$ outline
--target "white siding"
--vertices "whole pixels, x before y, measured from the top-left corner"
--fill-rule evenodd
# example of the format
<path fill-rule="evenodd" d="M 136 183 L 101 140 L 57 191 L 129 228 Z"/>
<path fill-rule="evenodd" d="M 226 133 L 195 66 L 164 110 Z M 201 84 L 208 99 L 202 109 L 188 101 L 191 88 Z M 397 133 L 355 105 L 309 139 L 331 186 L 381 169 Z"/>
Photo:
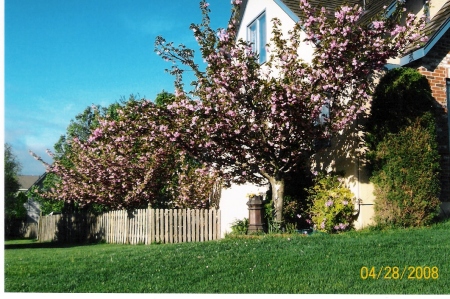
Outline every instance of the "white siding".
<path fill-rule="evenodd" d="M 429 10 L 429 14 L 431 20 L 448 0 L 431 0 L 431 4 Z"/>
<path fill-rule="evenodd" d="M 267 23 L 267 39 L 270 44 L 270 39 L 273 28 L 272 23 L 272 19 L 276 18 L 280 19 L 282 26 L 282 31 L 285 37 L 289 36 L 288 35 L 288 31 L 293 27 L 295 23 L 293 19 L 277 4 L 272 0 L 249 0 L 245 10 L 244 15 L 241 22 L 241 26 L 238 33 L 238 38 L 242 38 L 243 40 L 247 40 L 247 28 L 255 19 L 259 15 L 264 12 L 266 13 Z M 313 55 L 313 47 L 304 43 L 303 45 L 299 50 L 301 58 L 310 63 Z M 302 39 L 305 38 L 303 34 Z"/>
<path fill-rule="evenodd" d="M 254 194 L 264 193 L 268 191 L 268 186 L 259 187 L 255 185 L 251 184 L 247 184 L 239 185 L 234 184 L 230 188 L 226 188 L 222 189 L 221 196 L 220 204 L 221 216 L 221 234 L 223 238 L 227 232 L 231 232 L 231 226 L 234 221 L 249 217 L 247 202 L 248 202 L 247 194 L 253 193 Z"/>

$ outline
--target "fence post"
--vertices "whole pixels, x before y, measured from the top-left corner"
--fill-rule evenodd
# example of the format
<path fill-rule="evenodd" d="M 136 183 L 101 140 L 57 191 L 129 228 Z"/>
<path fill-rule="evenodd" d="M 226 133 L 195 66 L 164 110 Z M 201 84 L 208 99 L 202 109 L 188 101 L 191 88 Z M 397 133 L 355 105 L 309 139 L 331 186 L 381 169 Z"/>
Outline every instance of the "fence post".
<path fill-rule="evenodd" d="M 154 229 L 155 225 L 154 216 L 154 209 L 151 209 L 149 205 L 148 213 L 149 211 L 148 219 L 149 223 L 148 230 L 148 244 L 152 244 L 154 239 Z"/>
<path fill-rule="evenodd" d="M 38 222 L 37 233 L 37 238 L 38 242 L 40 240 L 41 230 L 42 215 L 42 211 L 40 211 L 39 216 Z"/>
<path fill-rule="evenodd" d="M 168 226 L 168 210 L 166 209 L 164 209 L 164 243 L 168 243 L 168 238 L 169 240 L 168 233 L 169 233 Z"/>
<path fill-rule="evenodd" d="M 183 235 L 182 242 L 187 242 L 187 209 L 183 209 L 182 215 L 183 223 Z"/>
<path fill-rule="evenodd" d="M 179 241 L 178 226 L 178 211 L 176 208 L 173 212 L 173 220 L 174 218 L 173 225 L 174 227 L 173 232 L 174 238 L 173 242 L 176 243 L 180 242 Z"/>

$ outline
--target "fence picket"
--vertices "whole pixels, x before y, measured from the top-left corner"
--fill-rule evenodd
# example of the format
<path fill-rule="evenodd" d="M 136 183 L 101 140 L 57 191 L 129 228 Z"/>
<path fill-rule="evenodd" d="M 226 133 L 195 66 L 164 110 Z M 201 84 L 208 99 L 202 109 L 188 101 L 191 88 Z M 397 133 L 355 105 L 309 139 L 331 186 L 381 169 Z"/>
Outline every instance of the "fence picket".
<path fill-rule="evenodd" d="M 198 232 L 200 231 L 200 210 L 195 210 L 196 226 L 195 225 L 196 236 L 195 241 L 198 242 L 199 242 L 200 238 L 198 237 L 200 237 Z"/>
<path fill-rule="evenodd" d="M 216 223 L 215 221 L 216 229 L 216 238 L 220 238 L 221 233 L 220 229 L 221 219 L 220 211 L 215 210 L 217 211 L 215 211 L 216 215 Z"/>
<path fill-rule="evenodd" d="M 129 219 L 133 221 L 131 223 L 132 225 L 131 230 L 132 228 L 131 234 L 129 234 L 131 238 L 131 240 L 130 244 L 136 244 L 136 221 L 137 223 L 136 215 L 137 217 L 136 213 L 132 213 L 132 218 Z"/>
<path fill-rule="evenodd" d="M 155 229 L 155 210 L 151 209 L 150 212 L 151 210 L 150 216 L 151 214 L 150 220 L 151 220 L 150 224 L 151 230 L 150 228 L 151 233 L 150 236 L 150 240 L 149 244 L 153 243 L 155 240 L 155 234 L 156 236 Z"/>
<path fill-rule="evenodd" d="M 173 243 L 173 210 L 171 209 L 169 210 L 168 211 L 168 223 L 169 239 L 169 243 Z"/>
<path fill-rule="evenodd" d="M 186 214 L 187 223 L 186 226 L 186 234 L 187 232 L 186 238 L 186 242 L 190 242 L 192 241 L 191 236 L 191 227 L 192 223 L 191 210 L 189 209 L 187 209 Z"/>
<path fill-rule="evenodd" d="M 165 226 L 164 235 L 164 242 L 167 243 L 168 243 L 168 230 L 169 226 L 167 225 L 168 221 L 168 211 L 166 210 L 164 210 L 164 222 Z"/>
<path fill-rule="evenodd" d="M 183 242 L 182 238 L 183 234 L 183 215 L 182 210 L 178 210 L 177 213 L 178 217 L 178 241 L 179 243 Z"/>
<path fill-rule="evenodd" d="M 173 243 L 178 243 L 178 215 L 177 210 L 173 210 L 173 239 Z"/>

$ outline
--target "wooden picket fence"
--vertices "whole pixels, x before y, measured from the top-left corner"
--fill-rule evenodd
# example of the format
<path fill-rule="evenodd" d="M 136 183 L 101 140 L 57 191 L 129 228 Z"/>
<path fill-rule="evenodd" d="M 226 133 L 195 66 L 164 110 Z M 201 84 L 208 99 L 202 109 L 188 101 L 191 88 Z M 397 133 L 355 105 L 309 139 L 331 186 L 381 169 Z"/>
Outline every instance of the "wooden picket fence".
<path fill-rule="evenodd" d="M 221 235 L 220 226 L 221 217 L 220 210 L 212 209 L 139 209 L 132 212 L 124 210 L 105 213 L 97 216 L 85 214 L 61 215 L 43 216 L 39 218 L 38 235 L 38 241 L 56 241 L 69 243 L 73 242 L 104 241 L 108 243 L 123 244 L 177 243 L 184 242 L 200 242 L 220 239 Z"/>

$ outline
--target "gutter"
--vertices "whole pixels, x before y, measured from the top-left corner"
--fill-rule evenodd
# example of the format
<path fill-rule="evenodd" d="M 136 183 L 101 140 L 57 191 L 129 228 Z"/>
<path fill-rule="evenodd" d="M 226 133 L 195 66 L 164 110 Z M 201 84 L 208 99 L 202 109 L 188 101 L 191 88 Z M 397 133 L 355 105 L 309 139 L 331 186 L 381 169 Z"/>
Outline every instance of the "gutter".
<path fill-rule="evenodd" d="M 296 23 L 300 21 L 299 17 L 294 13 L 280 0 L 274 0 L 274 1 L 289 17 Z"/>

